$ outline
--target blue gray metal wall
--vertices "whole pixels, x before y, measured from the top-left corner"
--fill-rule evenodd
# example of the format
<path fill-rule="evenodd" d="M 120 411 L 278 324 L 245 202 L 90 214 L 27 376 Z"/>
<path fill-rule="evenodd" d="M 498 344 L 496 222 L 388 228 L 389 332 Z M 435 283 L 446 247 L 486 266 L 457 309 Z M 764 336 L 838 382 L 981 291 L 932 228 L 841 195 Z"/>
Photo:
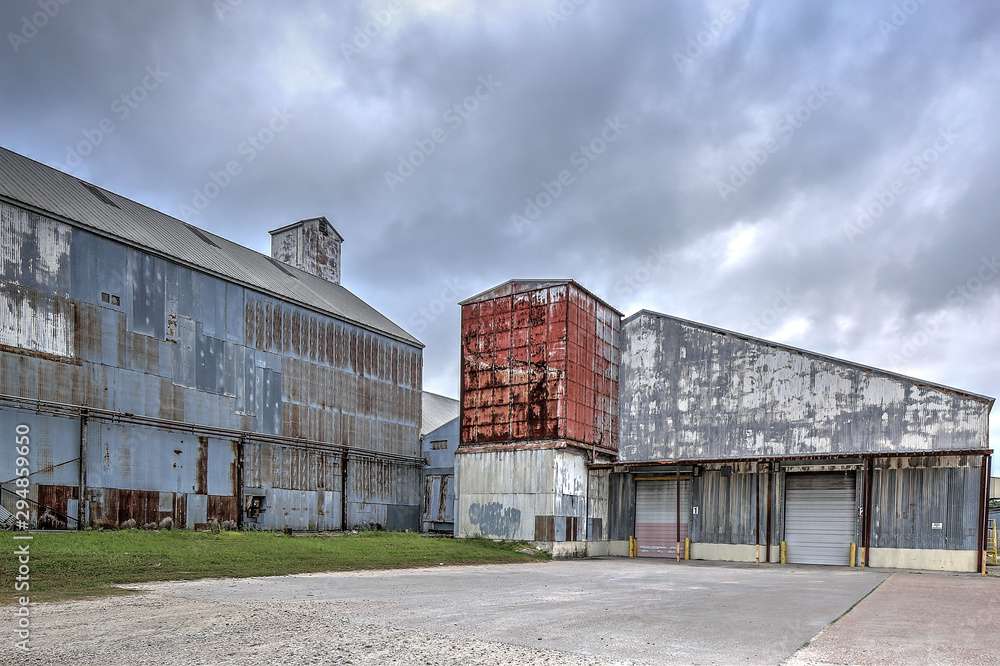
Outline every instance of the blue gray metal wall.
<path fill-rule="evenodd" d="M 422 357 L 419 347 L 174 262 L 77 227 L 4 203 L 0 207 L 0 393 L 11 397 L 90 409 L 88 459 L 99 466 L 87 469 L 88 521 L 111 522 L 166 513 L 186 501 L 182 523 L 235 517 L 242 487 L 261 487 L 269 495 L 262 525 L 331 528 L 342 525 L 342 455 L 347 454 L 348 525 L 365 523 L 418 525 L 420 497 L 419 440 Z M 62 470 L 79 465 L 79 414 L 39 403 L 37 412 L 51 411 L 59 430 L 76 434 L 38 443 L 36 470 L 50 463 Z M 67 514 L 78 487 L 75 480 L 39 473 L 40 493 L 55 493 Z M 127 416 L 128 425 L 114 424 L 114 414 Z M 19 407 L 18 400 L 7 400 L 5 410 Z M 6 418 L 22 418 L 22 412 L 9 411 Z M 244 466 L 233 462 L 242 450 Z M 209 477 L 199 485 L 202 467 Z"/>

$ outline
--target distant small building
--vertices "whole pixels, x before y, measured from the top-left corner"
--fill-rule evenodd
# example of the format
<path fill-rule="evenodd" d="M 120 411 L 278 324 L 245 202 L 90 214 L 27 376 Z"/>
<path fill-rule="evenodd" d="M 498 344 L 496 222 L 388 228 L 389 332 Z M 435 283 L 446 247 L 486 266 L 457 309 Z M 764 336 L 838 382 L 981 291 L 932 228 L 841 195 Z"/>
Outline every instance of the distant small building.
<path fill-rule="evenodd" d="M 424 391 L 422 396 L 423 416 L 421 431 L 421 454 L 425 460 L 423 487 L 424 488 L 422 530 L 426 532 L 454 532 L 455 479 L 454 458 L 458 443 L 458 428 L 459 400 Z"/>

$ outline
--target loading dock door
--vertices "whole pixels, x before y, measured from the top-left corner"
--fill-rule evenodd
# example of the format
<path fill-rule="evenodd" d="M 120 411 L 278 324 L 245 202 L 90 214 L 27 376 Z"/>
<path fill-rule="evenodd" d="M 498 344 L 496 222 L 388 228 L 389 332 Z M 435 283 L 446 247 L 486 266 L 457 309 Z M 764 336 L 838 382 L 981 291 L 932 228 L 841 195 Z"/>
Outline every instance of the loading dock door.
<path fill-rule="evenodd" d="M 820 473 L 790 473 L 786 475 L 785 514 L 785 539 L 787 546 L 787 563 L 848 565 L 850 558 L 850 544 L 855 541 L 856 510 L 855 487 L 855 472 L 824 472 Z"/>
<path fill-rule="evenodd" d="M 637 556 L 642 557 L 663 557 L 676 558 L 678 539 L 682 545 L 688 534 L 688 525 L 691 508 L 690 496 L 691 492 L 690 480 L 681 478 L 680 483 L 680 525 L 677 524 L 677 479 L 636 480 L 636 516 L 635 533 L 637 544 Z"/>

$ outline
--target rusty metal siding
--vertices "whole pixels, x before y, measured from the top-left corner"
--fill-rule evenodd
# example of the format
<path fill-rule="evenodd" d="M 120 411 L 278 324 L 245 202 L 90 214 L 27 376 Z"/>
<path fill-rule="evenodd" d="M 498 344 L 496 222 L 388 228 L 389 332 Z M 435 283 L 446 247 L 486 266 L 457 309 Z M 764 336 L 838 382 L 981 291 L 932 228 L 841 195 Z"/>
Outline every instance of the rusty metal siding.
<path fill-rule="evenodd" d="M 916 457 L 876 460 L 873 465 L 873 507 L 871 545 L 877 548 L 907 548 L 961 550 L 976 550 L 980 524 L 979 505 L 982 457 L 978 456 L 943 456 L 939 457 Z"/>
<path fill-rule="evenodd" d="M 542 283 L 524 282 L 505 285 L 462 303 L 462 392 L 460 441 L 462 445 L 564 439 L 613 451 L 617 443 L 619 314 L 574 283 Z"/>
<path fill-rule="evenodd" d="M 9 242 L 0 252 L 0 298 L 19 307 L 0 307 L 0 393 L 182 423 L 307 440 L 334 449 L 344 447 L 413 460 L 388 466 L 406 468 L 398 474 L 360 467 L 351 482 L 372 497 L 357 496 L 356 522 L 408 523 L 420 502 L 419 466 L 421 347 L 263 294 L 0 202 L 0 223 Z M 194 525 L 231 516 L 237 499 L 234 441 L 208 437 L 206 457 L 190 453 L 195 436 L 167 428 L 93 422 L 91 428 L 88 516 L 95 522 L 115 522 L 132 512 L 138 521 L 153 516 L 152 504 L 167 506 L 178 524 Z M 281 501 L 294 527 L 332 529 L 341 527 L 340 476 L 288 491 Z M 310 479 L 329 453 L 314 452 L 291 467 Z M 53 497 L 70 499 L 57 483 L 45 483 Z"/>
<path fill-rule="evenodd" d="M 643 312 L 624 323 L 622 364 L 620 461 L 749 458 L 835 454 L 916 452 L 935 450 L 975 450 L 988 448 L 987 425 L 991 399 L 927 385 L 902 377 L 713 329 L 667 316 Z"/>

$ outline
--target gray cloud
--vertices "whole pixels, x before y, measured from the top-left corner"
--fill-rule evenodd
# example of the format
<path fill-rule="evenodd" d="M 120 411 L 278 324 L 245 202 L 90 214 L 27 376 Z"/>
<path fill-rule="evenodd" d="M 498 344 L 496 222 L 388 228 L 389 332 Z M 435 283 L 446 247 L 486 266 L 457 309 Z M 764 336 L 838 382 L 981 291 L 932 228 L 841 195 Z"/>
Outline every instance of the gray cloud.
<path fill-rule="evenodd" d="M 622 309 L 646 307 L 760 335 L 987 394 L 1000 395 L 1000 339 L 996 334 L 1000 276 L 984 281 L 976 293 L 958 300 L 954 290 L 975 277 L 983 257 L 1000 253 L 1000 191 L 997 187 L 1000 7 L 986 0 L 951 5 L 890 2 L 789 5 L 775 2 L 642 3 L 589 0 L 556 21 L 559 2 L 405 1 L 386 19 L 389 3 L 297 3 L 291 6 L 245 0 L 222 12 L 207 2 L 69 2 L 23 43 L 23 19 L 40 11 L 38 1 L 7 2 L 0 9 L 0 85 L 0 144 L 48 164 L 59 165 L 108 118 L 114 125 L 71 172 L 176 216 L 230 160 L 241 170 L 216 197 L 186 220 L 263 251 L 268 248 L 267 230 L 304 217 L 325 213 L 344 236 L 344 284 L 424 339 L 427 388 L 454 395 L 457 391 L 458 299 L 512 277 L 573 277 Z M 446 138 L 393 190 L 385 177 L 437 130 Z M 626 129 L 582 170 L 572 157 L 616 117 Z M 511 222 L 565 170 L 573 177 L 530 224 L 519 229 Z M 122 117 L 121 99 L 142 85 L 150 66 L 168 74 Z M 266 129 L 275 113 L 288 114 L 287 125 L 259 150 L 240 150 Z M 900 191 L 857 235 L 848 231 L 896 182 Z M 957 138 L 914 175 L 912 159 L 931 149 L 943 130 Z M 499 83 L 484 99 L 474 98 L 482 76 Z M 780 292 L 794 296 L 790 306 L 767 316 Z M 941 323 L 922 345 L 911 344 L 932 319 Z M 819 87 L 830 92 L 820 104 L 810 97 Z M 718 183 L 736 188 L 724 200 Z M 420 314 L 433 303 L 439 315 Z M 743 168 L 745 183 L 731 180 Z"/>

